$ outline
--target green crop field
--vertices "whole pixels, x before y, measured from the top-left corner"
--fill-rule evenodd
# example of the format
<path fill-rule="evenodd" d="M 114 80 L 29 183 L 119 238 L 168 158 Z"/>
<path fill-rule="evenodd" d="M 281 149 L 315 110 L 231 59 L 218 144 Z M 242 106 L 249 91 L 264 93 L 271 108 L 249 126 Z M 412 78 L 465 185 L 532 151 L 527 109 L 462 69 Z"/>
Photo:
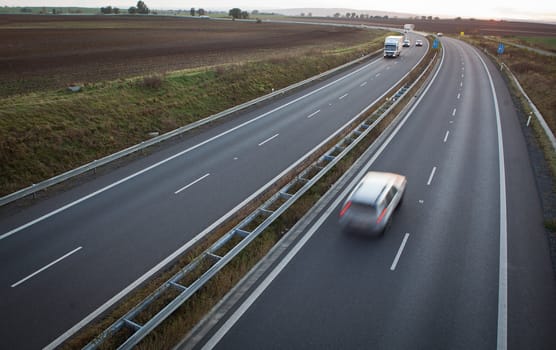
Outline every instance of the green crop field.
<path fill-rule="evenodd" d="M 528 44 L 533 47 L 535 47 L 554 52 L 556 52 L 556 37 L 517 37 L 518 40 L 522 43 L 526 45 Z"/>

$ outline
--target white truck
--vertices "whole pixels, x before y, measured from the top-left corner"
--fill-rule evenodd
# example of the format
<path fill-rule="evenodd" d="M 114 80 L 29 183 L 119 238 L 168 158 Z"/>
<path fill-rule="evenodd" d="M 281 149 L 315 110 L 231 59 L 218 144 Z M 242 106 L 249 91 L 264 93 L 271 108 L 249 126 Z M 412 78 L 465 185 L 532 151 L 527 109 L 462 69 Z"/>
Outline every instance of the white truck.
<path fill-rule="evenodd" d="M 384 57 L 396 57 L 400 55 L 402 48 L 404 37 L 402 36 L 389 36 L 385 38 L 384 47 Z"/>
<path fill-rule="evenodd" d="M 415 26 L 414 24 L 404 24 L 404 32 L 407 33 L 414 30 Z"/>

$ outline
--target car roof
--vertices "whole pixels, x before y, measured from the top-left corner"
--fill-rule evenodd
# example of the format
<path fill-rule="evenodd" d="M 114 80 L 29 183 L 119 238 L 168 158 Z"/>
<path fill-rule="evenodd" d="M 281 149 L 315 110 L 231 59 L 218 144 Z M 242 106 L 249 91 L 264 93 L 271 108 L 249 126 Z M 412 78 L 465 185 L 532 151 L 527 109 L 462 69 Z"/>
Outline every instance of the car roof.
<path fill-rule="evenodd" d="M 375 204 L 383 192 L 400 179 L 401 175 L 392 173 L 378 172 L 368 172 L 360 182 L 354 191 L 350 199 L 355 202 L 370 204 Z"/>

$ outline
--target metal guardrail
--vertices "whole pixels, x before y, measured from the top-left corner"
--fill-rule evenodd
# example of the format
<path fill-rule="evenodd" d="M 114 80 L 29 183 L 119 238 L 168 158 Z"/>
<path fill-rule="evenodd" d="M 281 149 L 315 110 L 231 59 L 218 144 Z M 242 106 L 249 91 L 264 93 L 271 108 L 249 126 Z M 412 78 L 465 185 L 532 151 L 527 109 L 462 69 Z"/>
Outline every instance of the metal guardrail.
<path fill-rule="evenodd" d="M 556 151 L 556 139 L 552 131 L 546 122 L 543 116 L 529 97 L 524 90 L 516 77 L 510 69 L 504 62 L 500 64 L 506 69 L 508 74 L 511 78 L 521 93 L 527 101 L 536 118 L 541 126 L 552 145 L 554 151 Z"/>
<path fill-rule="evenodd" d="M 57 184 L 83 174 L 89 171 L 93 171 L 97 168 L 157 144 L 161 142 L 182 134 L 186 132 L 228 116 L 234 113 L 288 92 L 359 63 L 364 60 L 377 56 L 383 51 L 380 49 L 350 62 L 289 86 L 218 113 L 193 123 L 184 126 L 159 136 L 153 138 L 89 163 L 56 176 L 7 195 L 0 197 L 0 207 L 22 198 L 35 194 L 40 191 Z"/>
<path fill-rule="evenodd" d="M 277 218 L 305 193 L 373 130 L 397 105 L 403 96 L 420 81 L 434 61 L 434 58 L 416 80 L 411 85 L 405 84 L 375 112 L 367 118 L 316 161 L 299 174 L 296 178 L 283 187 L 262 205 L 243 220 L 182 269 L 134 308 L 108 328 L 95 339 L 83 348 L 87 350 L 97 349 L 107 338 L 116 334 L 125 327 L 130 327 L 133 333 L 118 349 L 131 349 L 192 296 L 256 238 Z M 169 294 L 176 294 L 165 306 L 142 325 L 135 319 L 154 302 Z M 367 113 L 367 109 L 357 114 L 355 121 Z M 192 282 L 188 279 L 193 275 Z M 193 280 L 196 275 L 200 276 Z"/>

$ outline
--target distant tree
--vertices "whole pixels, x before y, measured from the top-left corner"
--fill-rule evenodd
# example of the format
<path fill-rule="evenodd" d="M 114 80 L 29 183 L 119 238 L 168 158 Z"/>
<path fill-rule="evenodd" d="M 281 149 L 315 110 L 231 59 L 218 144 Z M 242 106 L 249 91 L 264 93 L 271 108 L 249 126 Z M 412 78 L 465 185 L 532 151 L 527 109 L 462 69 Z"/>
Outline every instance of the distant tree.
<path fill-rule="evenodd" d="M 242 13 L 241 9 L 237 8 L 233 8 L 229 10 L 229 16 L 235 19 L 241 18 Z"/>
<path fill-rule="evenodd" d="M 133 6 L 129 8 L 128 11 L 129 14 L 134 14 L 138 13 L 138 11 L 137 7 Z"/>
<path fill-rule="evenodd" d="M 334 18 L 338 18 L 342 15 L 339 13 L 335 13 L 334 16 Z"/>
<path fill-rule="evenodd" d="M 351 15 L 351 18 L 357 18 L 357 15 L 354 11 Z"/>
<path fill-rule="evenodd" d="M 351 13 L 349 12 L 348 11 L 345 15 L 346 18 L 350 18 L 351 17 Z"/>
<path fill-rule="evenodd" d="M 32 9 L 28 7 L 23 7 L 22 9 L 21 7 L 21 12 L 24 13 L 32 13 Z"/>
<path fill-rule="evenodd" d="M 258 15 L 259 13 L 259 11 L 258 10 L 254 10 L 250 13 L 253 15 Z"/>
<path fill-rule="evenodd" d="M 462 18 L 458 16 L 459 17 L 457 17 L 454 19 L 459 21 L 463 19 Z"/>
<path fill-rule="evenodd" d="M 195 8 L 191 8 L 190 11 L 190 16 L 195 16 L 196 11 Z"/>
<path fill-rule="evenodd" d="M 114 14 L 118 14 L 120 13 L 120 9 L 116 7 L 115 6 L 112 10 L 112 11 Z"/>
<path fill-rule="evenodd" d="M 197 12 L 199 16 L 204 16 L 206 13 L 204 9 L 200 8 Z"/>
<path fill-rule="evenodd" d="M 390 18 L 388 17 L 390 16 L 387 15 L 383 16 L 383 19 L 387 19 L 386 20 Z"/>
<path fill-rule="evenodd" d="M 102 14 L 109 14 L 113 13 L 113 10 L 111 6 L 107 6 L 109 7 L 101 7 L 101 9 L 100 10 Z"/>
<path fill-rule="evenodd" d="M 148 14 L 150 11 L 146 4 L 143 1 L 139 0 L 137 3 L 137 12 L 141 14 Z"/>
<path fill-rule="evenodd" d="M 308 17 L 312 17 L 312 13 L 310 11 L 307 15 Z"/>
<path fill-rule="evenodd" d="M 439 20 L 441 19 L 437 16 L 433 18 L 435 19 L 433 20 Z"/>
<path fill-rule="evenodd" d="M 302 12 L 300 15 L 301 17 L 305 17 L 305 13 Z"/>
<path fill-rule="evenodd" d="M 421 16 L 421 20 L 426 20 L 426 16 Z"/>
<path fill-rule="evenodd" d="M 241 18 L 244 19 L 248 19 L 249 17 L 249 13 L 246 11 L 242 11 L 241 14 Z"/>

